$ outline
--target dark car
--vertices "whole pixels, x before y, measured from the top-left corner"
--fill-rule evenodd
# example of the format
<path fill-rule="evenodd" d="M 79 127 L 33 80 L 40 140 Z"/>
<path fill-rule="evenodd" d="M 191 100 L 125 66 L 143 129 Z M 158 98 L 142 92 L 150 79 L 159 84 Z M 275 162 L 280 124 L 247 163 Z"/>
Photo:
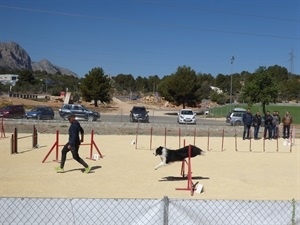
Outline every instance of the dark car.
<path fill-rule="evenodd" d="M 24 118 L 25 116 L 25 110 L 23 106 L 24 105 L 8 105 L 1 109 L 0 110 L 0 117 L 7 118 Z"/>
<path fill-rule="evenodd" d="M 149 120 L 149 110 L 148 112 L 144 106 L 135 106 L 131 109 L 130 114 L 130 122 L 147 122 L 148 124 Z"/>
<path fill-rule="evenodd" d="M 59 110 L 59 114 L 63 119 L 67 120 L 69 115 L 72 113 L 73 115 L 74 113 L 77 120 L 82 120 L 95 121 L 101 117 L 101 114 L 97 112 L 92 111 L 88 109 L 84 106 L 79 104 L 64 104 Z"/>
<path fill-rule="evenodd" d="M 54 112 L 52 108 L 47 106 L 39 106 L 32 109 L 32 110 L 26 113 L 26 118 L 29 119 L 36 119 L 40 120 L 45 119 L 50 119 L 50 120 L 54 119 Z"/>

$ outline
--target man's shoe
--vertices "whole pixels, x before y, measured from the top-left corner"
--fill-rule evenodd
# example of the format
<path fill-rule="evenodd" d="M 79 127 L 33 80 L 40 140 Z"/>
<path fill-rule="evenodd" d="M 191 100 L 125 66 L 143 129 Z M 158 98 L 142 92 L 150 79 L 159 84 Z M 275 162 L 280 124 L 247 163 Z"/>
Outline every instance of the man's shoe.
<path fill-rule="evenodd" d="M 85 168 L 85 169 L 84 173 L 87 174 L 90 172 L 91 168 L 89 167 Z"/>
<path fill-rule="evenodd" d="M 64 169 L 59 166 L 57 167 L 55 167 L 56 172 L 59 173 L 63 173 L 64 171 Z"/>

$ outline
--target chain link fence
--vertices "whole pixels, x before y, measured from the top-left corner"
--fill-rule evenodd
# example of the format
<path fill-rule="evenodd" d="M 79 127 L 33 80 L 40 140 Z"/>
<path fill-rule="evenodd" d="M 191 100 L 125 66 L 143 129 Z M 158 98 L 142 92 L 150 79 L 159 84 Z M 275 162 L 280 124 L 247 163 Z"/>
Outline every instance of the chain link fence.
<path fill-rule="evenodd" d="M 52 198 L 0 198 L 0 224 L 37 224 L 41 225 L 46 224 L 70 224 L 75 225 L 88 224 L 115 225 L 180 225 L 184 224 L 189 225 L 300 225 L 300 201 L 257 201 L 235 200 L 203 200 L 171 199 L 165 197 L 162 199 L 74 199 Z"/>

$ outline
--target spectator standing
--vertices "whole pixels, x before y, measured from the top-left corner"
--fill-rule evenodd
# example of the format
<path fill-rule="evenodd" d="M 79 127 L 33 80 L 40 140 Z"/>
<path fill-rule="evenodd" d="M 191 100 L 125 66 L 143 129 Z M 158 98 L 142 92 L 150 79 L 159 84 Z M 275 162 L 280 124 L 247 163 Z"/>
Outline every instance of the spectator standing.
<path fill-rule="evenodd" d="M 261 124 L 262 119 L 259 111 L 257 111 L 255 115 L 253 117 L 252 124 L 254 128 L 254 138 L 255 140 L 259 139 L 258 136 L 259 131 Z"/>
<path fill-rule="evenodd" d="M 272 136 L 272 125 L 273 117 L 271 116 L 269 111 L 267 111 L 264 117 L 265 123 L 264 135 L 264 139 L 267 139 L 267 132 L 268 134 L 268 139 L 271 140 Z"/>
<path fill-rule="evenodd" d="M 279 113 L 278 111 L 274 111 L 273 113 L 272 128 L 272 137 L 273 139 L 277 139 L 279 136 L 279 130 L 280 118 Z"/>
<path fill-rule="evenodd" d="M 250 130 L 252 122 L 253 117 L 251 112 L 250 108 L 248 108 L 246 113 L 243 114 L 243 121 L 244 127 L 243 136 L 243 140 L 248 139 L 250 139 Z"/>
<path fill-rule="evenodd" d="M 282 120 L 283 124 L 283 138 L 288 139 L 289 139 L 290 135 L 290 127 L 293 121 L 292 116 L 291 116 L 289 111 L 288 110 Z"/>

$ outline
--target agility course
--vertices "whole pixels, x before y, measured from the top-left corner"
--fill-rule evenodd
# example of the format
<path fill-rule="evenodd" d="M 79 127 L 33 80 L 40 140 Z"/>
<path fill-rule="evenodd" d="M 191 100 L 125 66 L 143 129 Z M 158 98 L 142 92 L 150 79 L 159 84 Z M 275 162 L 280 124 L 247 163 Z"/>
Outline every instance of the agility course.
<path fill-rule="evenodd" d="M 280 149 L 286 149 L 286 147 L 281 147 L 280 144 L 281 143 L 286 146 L 287 144 L 291 153 L 292 151 L 294 143 L 295 145 L 296 127 L 292 126 L 289 139 L 276 138 L 271 141 L 276 142 L 276 149 L 277 153 Z M 139 149 L 139 145 L 138 141 L 139 137 L 142 138 L 149 137 L 149 150 L 153 150 L 153 137 L 157 129 L 150 126 L 149 135 L 139 135 L 139 124 L 136 129 L 135 136 L 135 149 Z M 249 147 L 249 152 L 255 151 L 259 151 L 259 148 L 252 149 L 256 145 L 253 143 L 262 143 L 260 148 L 264 153 L 266 150 L 266 141 L 269 141 L 261 137 L 257 140 L 253 140 L 253 135 L 252 128 L 250 130 L 250 139 L 244 140 L 242 141 L 248 141 Z M 220 129 L 217 136 L 220 137 L 219 144 L 220 142 L 220 151 L 225 151 L 224 147 L 224 143 L 228 140 L 225 136 L 225 129 Z M 185 133 L 188 137 L 194 139 L 189 143 L 195 145 L 196 143 L 196 139 L 199 138 L 197 131 L 197 127 L 189 131 L 189 133 Z M 233 143 L 235 151 L 239 151 L 239 145 L 241 138 L 237 133 L 235 128 L 232 137 L 234 137 L 234 143 Z M 210 141 L 211 137 L 209 127 L 206 132 L 201 130 L 202 136 L 207 136 L 207 142 L 206 140 L 207 145 L 206 150 L 211 151 L 213 150 L 210 145 Z M 164 142 L 162 146 L 167 147 L 168 134 L 168 130 L 166 127 L 163 129 L 161 127 L 157 133 L 161 134 L 162 129 L 163 131 Z M 177 135 L 178 139 L 178 148 L 182 147 L 181 146 L 181 141 L 183 136 L 181 127 L 179 127 Z M 215 134 L 216 136 L 216 131 Z"/>
<path fill-rule="evenodd" d="M 18 154 L 10 154 L 10 138 L 1 138 L 1 163 L 0 167 L 2 187 L 0 191 L 1 196 L 38 197 L 58 197 L 115 198 L 161 198 L 166 195 L 173 198 L 208 199 L 257 199 L 282 200 L 299 199 L 299 161 L 300 157 L 299 142 L 297 137 L 290 152 L 291 145 L 283 145 L 283 139 L 278 139 L 278 152 L 276 140 L 265 140 L 265 151 L 263 151 L 263 140 L 251 140 L 251 152 L 250 148 L 250 140 L 242 140 L 239 130 L 236 135 L 233 130 L 231 137 L 223 136 L 223 130 L 217 131 L 218 135 L 211 136 L 211 130 L 198 130 L 193 127 L 188 131 L 177 128 L 177 135 L 169 135 L 169 128 L 161 128 L 153 127 L 148 129 L 148 134 L 138 135 L 134 132 L 130 135 L 102 135 L 86 133 L 84 145 L 80 147 L 80 156 L 91 156 L 91 143 L 95 143 L 101 150 L 101 156 L 105 155 L 104 159 L 90 160 L 87 162 L 92 168 L 91 174 L 85 175 L 81 173 L 81 166 L 73 160 L 71 154 L 68 155 L 64 174 L 56 174 L 54 169 L 56 158 L 56 147 L 62 143 L 67 143 L 68 135 L 59 133 L 59 139 L 56 138 L 56 134 L 48 134 L 38 133 L 39 148 L 28 151 L 32 146 L 32 138 L 23 138 L 18 147 Z M 185 145 L 194 144 L 207 152 L 204 156 L 198 156 L 192 159 L 190 174 L 192 185 L 188 179 L 181 174 L 182 162 L 174 163 L 154 171 L 155 166 L 161 160 L 153 155 L 153 151 L 156 147 L 165 145 L 169 148 L 175 149 L 183 145 L 182 139 Z M 191 196 L 191 190 L 184 191 L 176 190 L 176 188 L 189 188 L 198 181 L 205 188 L 201 194 L 195 193 Z M 45 162 L 41 163 L 57 139 L 59 141 Z M 18 133 L 19 137 L 31 135 L 31 133 Z M 138 137 L 136 145 L 130 143 Z M 93 153 L 100 154 L 93 148 Z M 188 173 L 188 168 L 184 173 Z"/>

